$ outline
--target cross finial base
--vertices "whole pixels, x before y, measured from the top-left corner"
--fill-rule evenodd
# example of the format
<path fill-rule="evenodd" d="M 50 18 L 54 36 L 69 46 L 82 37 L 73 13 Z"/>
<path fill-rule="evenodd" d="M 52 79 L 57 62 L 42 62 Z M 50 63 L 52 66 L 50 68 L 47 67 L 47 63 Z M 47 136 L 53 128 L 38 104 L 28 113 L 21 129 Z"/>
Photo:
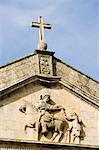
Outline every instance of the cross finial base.
<path fill-rule="evenodd" d="M 42 41 L 40 43 L 39 41 L 38 48 L 40 50 L 46 50 L 47 48 L 47 43 L 46 43 Z"/>

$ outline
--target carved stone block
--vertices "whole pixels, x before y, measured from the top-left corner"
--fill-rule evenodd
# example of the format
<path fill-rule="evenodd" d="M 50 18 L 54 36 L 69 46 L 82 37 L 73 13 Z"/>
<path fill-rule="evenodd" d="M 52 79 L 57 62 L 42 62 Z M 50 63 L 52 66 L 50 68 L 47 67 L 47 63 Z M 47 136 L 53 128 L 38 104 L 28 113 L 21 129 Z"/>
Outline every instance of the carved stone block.
<path fill-rule="evenodd" d="M 42 55 L 40 58 L 40 62 L 39 60 L 40 66 L 40 73 L 43 74 L 50 74 L 51 73 L 50 66 L 50 57 L 46 55 Z"/>

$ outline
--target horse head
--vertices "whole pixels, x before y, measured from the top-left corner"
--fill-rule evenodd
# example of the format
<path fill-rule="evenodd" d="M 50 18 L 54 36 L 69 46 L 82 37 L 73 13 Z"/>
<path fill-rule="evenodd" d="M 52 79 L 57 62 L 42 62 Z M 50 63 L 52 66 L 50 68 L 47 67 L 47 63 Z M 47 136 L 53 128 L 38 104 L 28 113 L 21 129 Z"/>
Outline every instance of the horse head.
<path fill-rule="evenodd" d="M 23 113 L 27 112 L 26 111 L 26 104 L 25 103 L 23 104 L 19 107 L 19 110 Z"/>
<path fill-rule="evenodd" d="M 22 113 L 29 114 L 33 114 L 33 112 L 37 112 L 37 110 L 35 106 L 31 103 L 27 101 L 24 101 L 20 107 L 19 109 Z"/>

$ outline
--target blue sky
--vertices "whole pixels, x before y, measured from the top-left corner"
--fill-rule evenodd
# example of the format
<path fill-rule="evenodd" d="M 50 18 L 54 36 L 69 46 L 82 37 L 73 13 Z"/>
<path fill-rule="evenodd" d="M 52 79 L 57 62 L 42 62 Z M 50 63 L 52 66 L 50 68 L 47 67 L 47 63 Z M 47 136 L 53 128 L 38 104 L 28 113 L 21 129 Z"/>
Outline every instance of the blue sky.
<path fill-rule="evenodd" d="M 40 15 L 44 16 L 44 22 L 52 24 L 52 30 L 45 30 L 46 41 L 48 44 L 48 49 L 55 52 L 55 56 L 62 60 L 76 69 L 86 74 L 94 79 L 99 81 L 99 26 L 99 0 L 0 0 L 0 65 L 2 65 L 22 57 L 28 54 L 33 52 L 37 48 L 38 42 L 38 29 L 31 28 L 31 21 L 37 21 Z"/>

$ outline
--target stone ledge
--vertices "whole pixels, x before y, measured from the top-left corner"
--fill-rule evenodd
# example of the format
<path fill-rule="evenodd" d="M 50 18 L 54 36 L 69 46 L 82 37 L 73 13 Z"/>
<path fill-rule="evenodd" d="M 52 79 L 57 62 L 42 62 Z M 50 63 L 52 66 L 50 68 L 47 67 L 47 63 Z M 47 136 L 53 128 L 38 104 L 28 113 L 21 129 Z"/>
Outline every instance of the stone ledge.
<path fill-rule="evenodd" d="M 48 76 L 40 75 L 37 75 L 33 76 L 29 78 L 19 82 L 18 83 L 13 85 L 6 88 L 1 91 L 0 92 L 0 97 L 2 97 L 2 96 L 7 94 L 25 85 L 36 81 L 40 81 L 46 84 L 51 84 L 59 82 L 59 81 L 61 78 L 57 76 Z"/>
<path fill-rule="evenodd" d="M 36 50 L 35 49 L 34 54 L 41 54 L 48 55 L 52 55 L 53 56 L 55 52 L 43 50 Z"/>
<path fill-rule="evenodd" d="M 67 150 L 89 150 L 87 149 L 95 150 L 99 149 L 99 146 L 91 145 L 84 145 L 80 144 L 80 145 L 73 144 L 69 144 L 55 143 L 43 142 L 35 141 L 27 140 L 29 141 L 18 139 L 17 140 L 11 139 L 0 139 L 0 148 L 2 148 L 2 147 L 6 149 L 6 148 L 13 149 L 17 147 L 17 149 L 21 149 L 22 150 L 22 149 L 27 150 L 27 149 L 32 150 L 42 150 L 40 149 L 44 150 L 42 149 L 51 150 L 55 149 L 58 150 L 56 149 L 60 150 L 58 149 Z"/>
<path fill-rule="evenodd" d="M 96 80 L 91 77 L 83 72 L 77 69 L 66 63 L 58 58 L 54 56 L 54 59 L 59 62 L 63 64 L 69 68 L 70 68 L 75 71 L 81 74 L 82 75 L 86 76 L 86 78 L 87 78 L 95 82 L 95 83 L 99 83 L 99 81 Z"/>
<path fill-rule="evenodd" d="M 1 91 L 0 92 L 0 98 L 2 99 L 3 96 L 15 90 L 17 90 L 17 89 L 22 87 L 28 84 L 38 81 L 42 84 L 46 86 L 50 86 L 49 85 L 58 83 L 67 88 L 72 92 L 79 96 L 84 100 L 90 104 L 94 106 L 99 109 L 99 103 L 98 99 L 95 98 L 97 97 L 92 96 L 84 91 L 83 91 L 69 82 L 64 81 L 66 80 L 61 79 L 61 77 L 57 76 L 48 76 L 39 74 L 37 75 L 36 75 L 21 81 L 16 84 L 13 85 L 6 88 Z"/>

